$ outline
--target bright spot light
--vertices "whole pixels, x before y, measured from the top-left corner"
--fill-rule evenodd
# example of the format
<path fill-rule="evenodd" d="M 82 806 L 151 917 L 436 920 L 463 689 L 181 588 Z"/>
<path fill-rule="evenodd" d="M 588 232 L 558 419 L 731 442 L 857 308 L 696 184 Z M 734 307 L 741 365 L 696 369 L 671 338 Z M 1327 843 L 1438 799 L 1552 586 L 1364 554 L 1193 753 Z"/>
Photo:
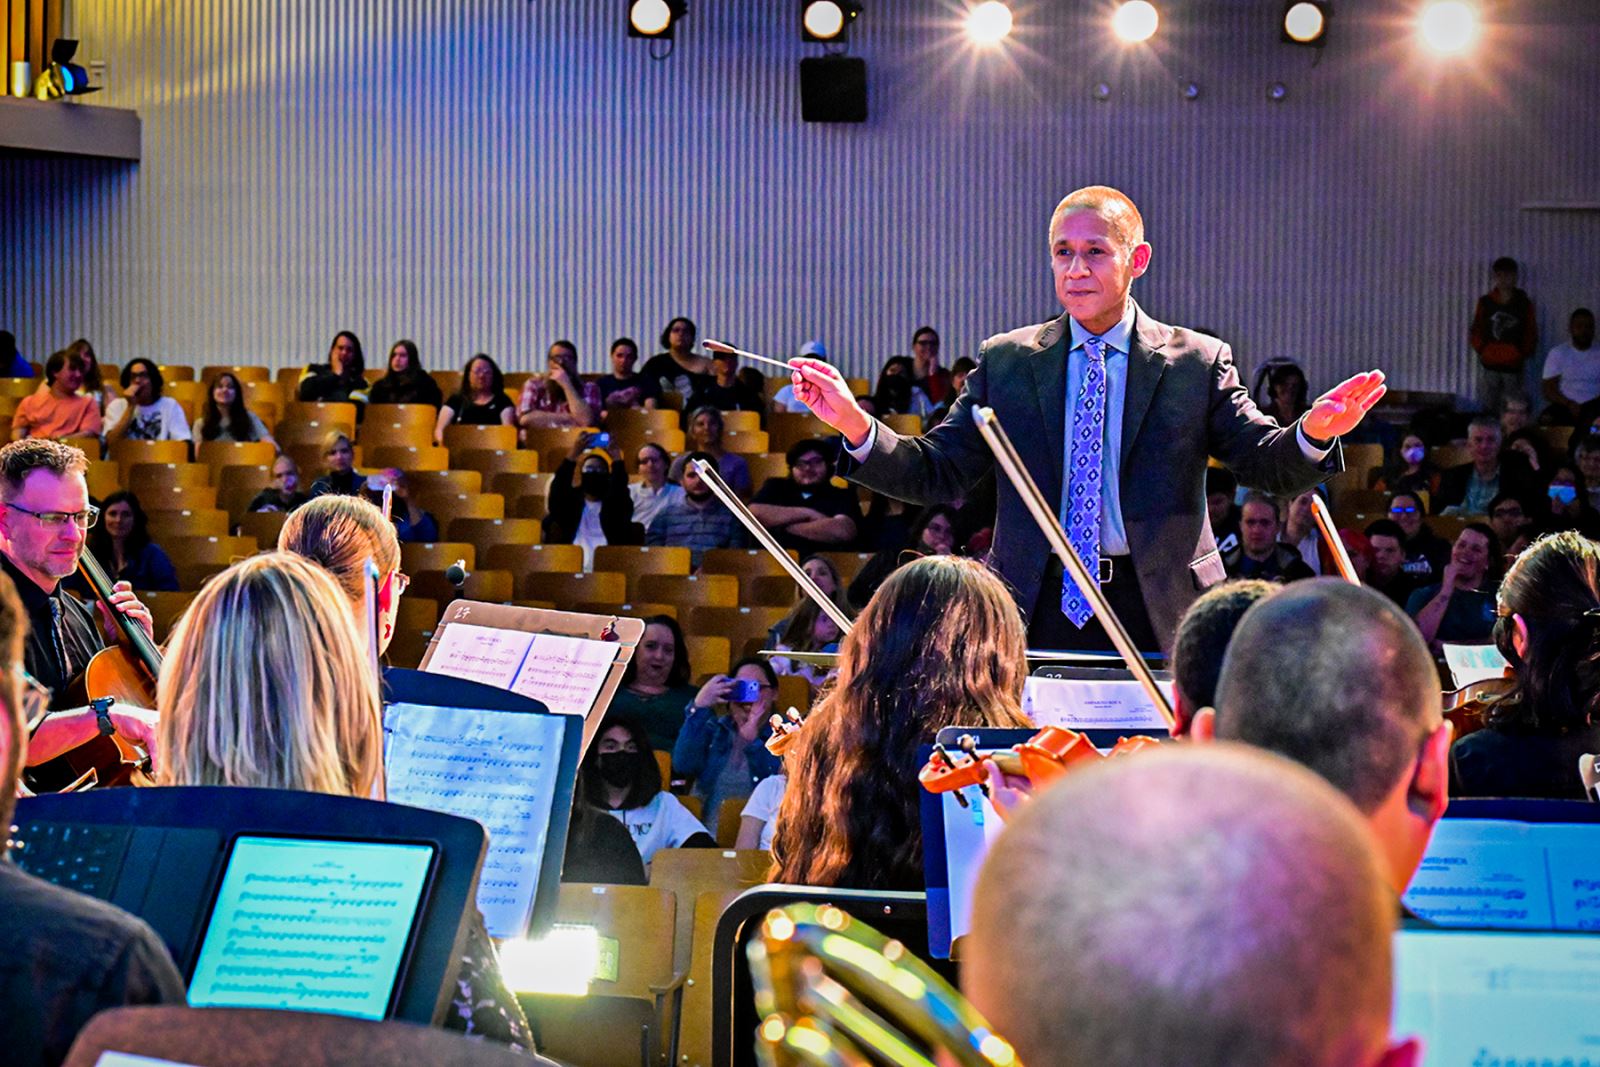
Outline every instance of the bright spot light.
<path fill-rule="evenodd" d="M 967 33 L 979 45 L 994 45 L 1010 34 L 1013 23 L 1012 13 L 1007 5 L 999 0 L 987 0 L 970 10 L 967 20 Z"/>
<path fill-rule="evenodd" d="M 631 26 L 639 33 L 648 36 L 654 36 L 666 30 L 671 21 L 672 15 L 671 10 L 666 0 L 634 0 L 630 8 L 629 17 Z"/>
<path fill-rule="evenodd" d="M 582 996 L 587 994 L 599 961 L 600 951 L 598 931 L 593 927 L 571 925 L 553 927 L 545 937 L 536 941 L 508 940 L 499 949 L 501 972 L 508 988 L 514 992 L 539 993 Z"/>
<path fill-rule="evenodd" d="M 1284 23 L 1285 33 L 1293 40 L 1300 43 L 1309 43 L 1318 39 L 1324 32 L 1326 23 L 1323 11 L 1315 4 L 1307 2 L 1299 2 L 1290 7 L 1285 14 Z"/>
<path fill-rule="evenodd" d="M 844 27 L 844 14 L 842 8 L 833 0 L 821 0 L 808 4 L 803 13 L 803 22 L 805 30 L 818 39 L 828 40 L 838 36 Z"/>
<path fill-rule="evenodd" d="M 1114 33 L 1123 41 L 1134 43 L 1148 40 L 1155 34 L 1159 26 L 1159 12 L 1149 0 L 1128 0 L 1119 6 L 1113 17 L 1112 25 Z"/>
<path fill-rule="evenodd" d="M 1418 20 L 1418 30 L 1424 45 L 1440 55 L 1453 55 L 1465 52 L 1475 43 L 1479 32 L 1479 18 L 1476 6 L 1464 0 L 1434 0 L 1423 7 Z"/>

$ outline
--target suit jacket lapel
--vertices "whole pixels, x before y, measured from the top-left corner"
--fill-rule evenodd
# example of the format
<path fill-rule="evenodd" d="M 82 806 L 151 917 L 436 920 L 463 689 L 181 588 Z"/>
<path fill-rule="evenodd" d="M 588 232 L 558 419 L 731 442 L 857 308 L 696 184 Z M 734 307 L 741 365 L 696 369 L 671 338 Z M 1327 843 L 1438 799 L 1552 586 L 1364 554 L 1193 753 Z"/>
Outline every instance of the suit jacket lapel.
<path fill-rule="evenodd" d="M 1170 329 L 1150 318 L 1135 304 L 1135 321 L 1130 340 L 1129 365 L 1125 389 L 1121 449 L 1121 469 L 1125 480 L 1128 473 L 1128 459 L 1167 363 L 1160 353 L 1170 336 Z"/>
<path fill-rule="evenodd" d="M 1042 424 L 1043 436 L 1035 439 L 1046 442 L 1045 453 L 1029 464 L 1042 493 L 1056 508 L 1060 506 L 1065 443 L 1066 398 L 1065 394 L 1069 330 L 1067 316 L 1063 315 L 1042 329 L 1036 339 L 1039 350 L 1028 360 L 1033 378 L 1033 388 Z M 1027 446 L 1027 437 L 1017 436 L 1013 440 L 1025 460 L 1038 454 Z"/>

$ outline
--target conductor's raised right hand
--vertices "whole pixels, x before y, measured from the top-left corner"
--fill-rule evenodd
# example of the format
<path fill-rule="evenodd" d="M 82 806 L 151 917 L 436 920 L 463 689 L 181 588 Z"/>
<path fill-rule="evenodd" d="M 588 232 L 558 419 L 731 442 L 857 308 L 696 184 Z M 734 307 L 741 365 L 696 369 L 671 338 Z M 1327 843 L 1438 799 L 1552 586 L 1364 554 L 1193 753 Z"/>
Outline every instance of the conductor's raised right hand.
<path fill-rule="evenodd" d="M 792 371 L 792 383 L 796 395 L 817 417 L 842 434 L 850 447 L 859 448 L 867 439 L 871 426 L 871 419 L 856 401 L 845 380 L 832 365 L 806 357 L 797 357 L 789 361 Z"/>

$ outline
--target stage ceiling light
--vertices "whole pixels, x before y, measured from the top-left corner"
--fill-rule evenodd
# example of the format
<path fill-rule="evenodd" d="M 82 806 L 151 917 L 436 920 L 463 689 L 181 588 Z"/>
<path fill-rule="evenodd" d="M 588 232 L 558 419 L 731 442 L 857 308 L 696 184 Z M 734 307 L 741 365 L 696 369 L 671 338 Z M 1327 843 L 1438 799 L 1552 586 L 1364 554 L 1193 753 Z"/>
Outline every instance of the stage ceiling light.
<path fill-rule="evenodd" d="M 1119 39 L 1131 43 L 1143 42 L 1151 38 L 1156 32 L 1159 26 L 1159 14 L 1154 5 L 1147 0 L 1127 0 L 1120 4 L 1113 16 L 1112 24 L 1113 30 Z"/>
<path fill-rule="evenodd" d="M 999 0 L 987 0 L 970 9 L 968 13 L 966 27 L 969 36 L 976 44 L 988 46 L 996 44 L 1010 34 L 1013 24 L 1013 17 L 1010 8 Z"/>
<path fill-rule="evenodd" d="M 1420 9 L 1417 25 L 1420 38 L 1427 48 L 1440 55 L 1458 55 L 1470 50 L 1477 40 L 1480 30 L 1480 15 L 1477 5 L 1466 0 L 1430 0 Z"/>
<path fill-rule="evenodd" d="M 1329 20 L 1332 13 L 1330 3 L 1307 0 L 1287 0 L 1283 17 L 1283 39 L 1296 44 L 1320 47 L 1325 44 Z"/>
<path fill-rule="evenodd" d="M 847 0 L 801 0 L 801 39 L 810 42 L 828 42 L 845 39 L 851 22 L 863 11 L 861 5 Z"/>
<path fill-rule="evenodd" d="M 687 9 L 683 0 L 629 0 L 628 13 L 628 36 L 661 39 L 672 39 L 677 20 L 683 17 Z"/>

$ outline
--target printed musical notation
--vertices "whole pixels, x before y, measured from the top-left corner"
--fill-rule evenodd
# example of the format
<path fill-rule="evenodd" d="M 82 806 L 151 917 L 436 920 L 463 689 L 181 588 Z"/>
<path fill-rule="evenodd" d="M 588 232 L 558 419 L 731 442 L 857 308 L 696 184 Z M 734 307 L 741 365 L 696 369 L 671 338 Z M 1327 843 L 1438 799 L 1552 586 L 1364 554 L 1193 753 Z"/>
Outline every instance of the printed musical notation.
<path fill-rule="evenodd" d="M 1417 915 L 1443 926 L 1600 931 L 1600 824 L 1526 823 L 1499 820 L 1445 819 L 1438 825 L 1423 860 L 1403 900 Z"/>
<path fill-rule="evenodd" d="M 1022 710 L 1034 725 L 1041 727 L 1051 725 L 1078 730 L 1093 729 L 1119 729 L 1167 732 L 1166 722 L 1138 682 L 1131 679 L 1100 679 L 1035 676 L 1025 679 Z M 1172 698 L 1172 682 L 1157 681 L 1170 702 Z"/>
<path fill-rule="evenodd" d="M 454 622 L 445 626 L 425 669 L 429 672 L 462 678 L 506 689 L 544 703 L 553 712 L 585 716 L 593 709 L 619 650 L 617 643 L 544 633 L 537 634 Z"/>
<path fill-rule="evenodd" d="M 381 1020 L 386 1014 L 431 864 L 434 849 L 427 845 L 254 837 L 236 840 L 190 986 L 191 1006 L 261 1007 L 328 1012 Z"/>
<path fill-rule="evenodd" d="M 461 678 L 509 690 L 531 646 L 534 635 L 526 632 L 493 628 L 457 622 L 444 627 L 426 668 L 428 672 Z"/>
<path fill-rule="evenodd" d="M 491 935 L 503 938 L 525 933 L 534 904 L 547 838 L 565 722 L 545 715 L 401 704 L 386 707 L 388 800 L 474 819 L 488 829 L 490 841 L 477 892 L 477 903 Z"/>

